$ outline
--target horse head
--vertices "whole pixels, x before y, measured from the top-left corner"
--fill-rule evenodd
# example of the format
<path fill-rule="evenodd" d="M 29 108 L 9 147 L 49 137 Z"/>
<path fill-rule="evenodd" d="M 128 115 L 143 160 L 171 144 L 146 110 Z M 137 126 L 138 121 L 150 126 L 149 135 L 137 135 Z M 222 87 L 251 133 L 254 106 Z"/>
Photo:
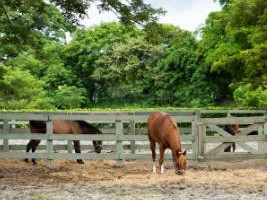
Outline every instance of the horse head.
<path fill-rule="evenodd" d="M 86 134 L 102 134 L 101 130 L 89 123 L 84 121 L 79 120 L 78 122 L 83 133 Z M 101 153 L 102 147 L 102 141 L 100 140 L 95 140 L 97 141 L 92 141 L 94 146 L 95 152 L 97 153 Z"/>
<path fill-rule="evenodd" d="M 186 157 L 186 150 L 182 151 L 177 151 L 176 156 L 176 163 L 174 163 L 175 167 L 175 173 L 179 175 L 183 175 L 185 172 L 187 162 Z"/>
<path fill-rule="evenodd" d="M 94 148 L 96 153 L 101 153 L 102 147 L 102 141 L 100 140 L 96 140 L 98 141 L 93 141 Z M 102 133 L 99 129 L 97 134 L 102 134 Z"/>

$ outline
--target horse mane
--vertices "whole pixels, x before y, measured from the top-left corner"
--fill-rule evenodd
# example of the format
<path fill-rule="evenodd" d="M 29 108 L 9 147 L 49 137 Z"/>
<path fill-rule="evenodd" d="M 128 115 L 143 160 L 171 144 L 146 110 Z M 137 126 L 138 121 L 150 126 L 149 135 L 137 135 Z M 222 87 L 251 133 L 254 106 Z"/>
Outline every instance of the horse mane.
<path fill-rule="evenodd" d="M 166 113 L 164 118 L 163 121 L 167 120 L 167 122 L 169 122 L 173 127 L 173 128 L 177 129 L 178 128 L 176 123 L 170 115 Z"/>
<path fill-rule="evenodd" d="M 40 133 L 46 133 L 46 122 L 42 121 L 40 121 L 30 120 L 29 123 L 31 131 L 37 132 Z"/>
<path fill-rule="evenodd" d="M 172 117 L 170 115 L 166 113 L 163 118 L 163 124 L 165 121 L 171 126 L 172 126 L 173 129 L 172 130 L 174 131 L 174 135 L 172 136 L 177 137 L 176 139 L 172 138 L 174 139 L 170 141 L 170 143 L 175 144 L 176 142 L 177 148 L 176 150 L 179 152 L 182 151 L 182 147 L 180 139 L 180 136 L 179 129 L 176 123 Z"/>
<path fill-rule="evenodd" d="M 41 129 L 46 128 L 46 125 L 44 121 L 40 121 L 30 120 L 29 122 L 30 126 Z"/>
<path fill-rule="evenodd" d="M 77 120 L 77 122 L 81 128 L 86 128 L 93 131 L 94 133 L 92 134 L 101 134 L 102 133 L 98 128 L 87 122 L 82 120 Z"/>

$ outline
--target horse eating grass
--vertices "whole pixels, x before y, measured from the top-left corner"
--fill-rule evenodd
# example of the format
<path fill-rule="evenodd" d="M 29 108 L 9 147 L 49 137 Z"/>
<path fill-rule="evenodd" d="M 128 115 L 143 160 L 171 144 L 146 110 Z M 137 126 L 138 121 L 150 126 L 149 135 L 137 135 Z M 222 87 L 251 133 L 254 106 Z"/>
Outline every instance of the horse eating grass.
<path fill-rule="evenodd" d="M 148 136 L 150 143 L 150 147 L 152 152 L 153 166 L 153 173 L 156 173 L 156 162 L 155 164 L 156 153 L 155 148 L 157 142 L 160 146 L 160 151 L 159 168 L 161 173 L 164 173 L 164 168 L 163 163 L 164 153 L 166 148 L 170 148 L 172 152 L 174 166 L 176 174 L 181 175 L 185 174 L 186 164 L 186 150 L 182 151 L 182 148 L 179 134 L 179 130 L 175 122 L 167 113 L 161 112 L 157 112 L 153 114 L 148 118 Z"/>
<path fill-rule="evenodd" d="M 54 121 L 53 122 L 53 133 L 56 134 L 102 134 L 102 132 L 96 127 L 84 121 L 78 120 L 56 120 Z M 30 124 L 31 133 L 38 133 L 45 134 L 46 132 L 46 122 L 42 121 L 33 121 L 33 120 L 29 122 Z M 35 151 L 39 144 L 41 140 L 30 140 L 26 148 L 26 152 L 29 152 L 32 148 L 32 152 L 36 152 Z M 93 141 L 94 148 L 96 153 L 101 153 L 102 147 L 102 141 Z M 77 153 L 81 153 L 80 146 L 80 142 L 79 140 L 74 140 L 76 141 L 73 141 L 76 154 Z M 78 164 L 84 164 L 83 160 L 81 159 L 77 159 Z M 36 162 L 35 159 L 32 159 L 32 162 L 35 166 Z M 28 162 L 28 159 L 25 159 L 26 162 Z"/>

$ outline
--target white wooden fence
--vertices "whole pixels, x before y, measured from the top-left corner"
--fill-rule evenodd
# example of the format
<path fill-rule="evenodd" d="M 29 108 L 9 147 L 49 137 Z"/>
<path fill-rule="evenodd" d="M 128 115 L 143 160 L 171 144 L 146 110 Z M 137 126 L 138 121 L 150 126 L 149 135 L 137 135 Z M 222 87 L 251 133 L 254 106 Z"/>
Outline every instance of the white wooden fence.
<path fill-rule="evenodd" d="M 2 126 L 0 130 L 0 151 L 0 159 L 7 158 L 7 159 L 40 158 L 48 160 L 48 166 L 52 167 L 52 160 L 57 159 L 116 159 L 118 167 L 123 165 L 123 159 L 151 159 L 151 154 L 149 148 L 148 139 L 146 135 L 146 122 L 149 116 L 152 112 L 0 112 L 0 123 L 2 120 Z M 205 110 L 199 111 L 191 110 L 189 111 L 167 111 L 177 122 L 180 129 L 183 146 L 188 152 L 187 159 L 228 159 L 267 158 L 267 110 Z M 99 135 L 57 134 L 52 133 L 52 120 L 84 120 L 98 125 L 104 134 Z M 92 153 L 86 153 L 76 154 L 72 153 L 72 140 L 90 141 L 95 140 L 100 140 L 104 141 L 104 152 L 100 154 Z M 25 153 L 26 145 L 24 144 L 10 143 L 10 141 L 27 140 L 31 139 L 46 140 L 46 145 L 40 145 L 35 153 Z M 30 134 L 30 129 L 26 127 L 29 120 L 39 120 L 46 121 L 47 127 L 47 134 Z M 234 137 L 221 128 L 226 124 L 240 124 L 241 130 L 239 134 Z M 244 151 L 232 153 L 222 151 L 233 143 L 234 141 Z M 81 151 L 92 149 L 92 145 L 81 145 Z M 59 140 L 68 142 L 63 145 L 59 145 L 54 142 Z M 236 117 L 230 117 L 226 114 L 234 114 Z M 171 154 L 164 156 L 170 160 Z M 115 144 L 111 144 L 105 141 L 115 142 Z M 257 135 L 247 135 L 252 132 Z M 127 145 L 124 141 L 128 141 Z M 252 141 L 253 145 L 249 145 Z"/>

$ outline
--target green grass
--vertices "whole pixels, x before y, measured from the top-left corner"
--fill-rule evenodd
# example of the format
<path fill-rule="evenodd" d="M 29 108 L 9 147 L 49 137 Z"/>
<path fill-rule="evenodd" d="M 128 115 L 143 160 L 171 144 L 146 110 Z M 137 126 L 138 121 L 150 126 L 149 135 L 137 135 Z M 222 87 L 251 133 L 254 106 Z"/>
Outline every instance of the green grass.
<path fill-rule="evenodd" d="M 0 111 L 18 111 L 22 112 L 23 111 L 28 112 L 49 111 L 158 111 L 179 110 L 262 110 L 267 108 L 246 107 L 195 107 L 182 107 L 162 106 L 152 106 L 136 104 L 114 104 L 112 105 L 95 105 L 91 107 L 85 108 L 65 109 L 66 110 L 58 109 L 51 109 L 53 110 L 47 109 L 20 109 L 16 110 L 2 109 Z"/>

